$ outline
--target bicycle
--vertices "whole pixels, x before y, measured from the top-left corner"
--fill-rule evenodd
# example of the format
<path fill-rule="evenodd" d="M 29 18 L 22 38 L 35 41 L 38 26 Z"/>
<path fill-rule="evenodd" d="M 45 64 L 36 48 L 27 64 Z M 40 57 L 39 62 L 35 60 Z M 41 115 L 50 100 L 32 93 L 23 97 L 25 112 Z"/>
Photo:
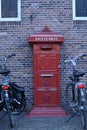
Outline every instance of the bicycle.
<path fill-rule="evenodd" d="M 0 72 L 1 75 L 3 76 L 2 83 L 0 86 L 0 111 L 3 110 L 5 111 L 5 113 L 0 119 L 2 119 L 7 113 L 8 115 L 9 120 L 10 124 L 10 127 L 13 128 L 13 126 L 12 115 L 16 115 L 19 114 L 24 111 L 26 104 L 26 100 L 24 92 L 25 92 L 24 89 L 24 87 L 21 87 L 17 85 L 13 82 L 10 81 L 10 77 L 9 76 L 10 71 L 11 70 L 7 69 L 7 64 L 6 66 L 7 60 L 7 59 L 12 58 L 10 57 L 15 56 L 15 54 L 11 54 L 11 55 L 6 56 L 5 55 L 4 60 L 1 66 L 0 67 L 1 67 Z"/>
<path fill-rule="evenodd" d="M 75 57 L 64 61 L 65 64 L 71 64 L 73 68 L 73 70 L 72 75 L 69 76 L 70 82 L 67 86 L 66 89 L 66 99 L 68 103 L 67 104 L 69 108 L 70 111 L 73 112 L 72 116 L 66 121 L 68 121 L 73 117 L 79 112 L 80 113 L 83 127 L 84 130 L 86 127 L 86 88 L 85 84 L 80 81 L 80 77 L 83 77 L 86 73 L 87 72 L 79 71 L 77 68 L 76 60 L 77 61 L 79 59 L 84 58 L 82 57 L 87 56 L 86 54 L 82 54 L 80 55 L 79 55 Z"/>

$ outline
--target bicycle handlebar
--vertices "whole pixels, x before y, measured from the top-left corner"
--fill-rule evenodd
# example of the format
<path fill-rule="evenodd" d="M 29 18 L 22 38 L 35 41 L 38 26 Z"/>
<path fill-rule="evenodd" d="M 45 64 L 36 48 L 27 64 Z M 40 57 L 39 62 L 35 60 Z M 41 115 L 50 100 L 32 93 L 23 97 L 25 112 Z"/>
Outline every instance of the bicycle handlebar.
<path fill-rule="evenodd" d="M 16 54 L 14 53 L 12 54 L 11 54 L 5 57 L 10 58 L 13 56 L 16 56 Z"/>
<path fill-rule="evenodd" d="M 77 59 L 81 59 L 83 57 L 87 56 L 87 54 L 81 54 L 77 56 L 76 56 L 73 58 L 69 60 L 66 60 L 63 62 L 67 63 L 71 63 L 73 66 L 74 68 L 76 65 L 76 61 Z"/>
<path fill-rule="evenodd" d="M 10 58 L 14 56 L 17 56 L 15 55 L 17 54 L 13 53 L 9 55 L 4 57 L 4 64 L 6 62 L 8 58 Z"/>
<path fill-rule="evenodd" d="M 13 53 L 9 55 L 4 57 L 4 61 L 3 62 L 4 69 L 6 69 L 6 63 L 8 58 L 10 58 L 17 55 L 14 53 Z"/>

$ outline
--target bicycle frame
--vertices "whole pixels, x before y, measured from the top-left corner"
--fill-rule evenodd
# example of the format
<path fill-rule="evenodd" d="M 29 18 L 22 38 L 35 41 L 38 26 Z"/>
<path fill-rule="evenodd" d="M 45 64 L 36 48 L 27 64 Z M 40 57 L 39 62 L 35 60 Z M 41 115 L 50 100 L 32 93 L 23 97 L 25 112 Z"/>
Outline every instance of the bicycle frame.
<path fill-rule="evenodd" d="M 0 95 L 1 93 L 0 105 L 2 105 L 0 110 L 5 109 L 6 109 L 6 114 L 8 114 L 10 125 L 10 127 L 13 127 L 13 124 L 11 116 L 13 113 L 14 111 L 16 116 L 17 115 L 24 111 L 26 104 L 25 100 L 26 102 L 24 91 L 24 87 L 17 86 L 16 84 L 10 82 L 10 78 L 9 76 L 10 70 L 8 70 L 6 65 L 7 59 L 13 57 L 11 56 L 15 56 L 15 54 L 13 54 L 6 56 L 4 59 L 4 61 L 2 67 L 4 69 L 0 70 L 0 73 L 3 77 L 2 81 L 2 85 L 0 85 Z"/>
<path fill-rule="evenodd" d="M 67 100 L 69 96 L 67 96 L 69 92 L 68 93 L 67 91 L 69 91 L 69 87 L 71 87 L 72 91 L 71 89 L 72 93 L 71 100 L 69 102 L 70 108 L 75 110 L 74 111 L 75 113 L 66 121 L 68 121 L 75 115 L 76 115 L 77 112 L 80 112 L 81 113 L 81 117 L 83 126 L 83 128 L 86 128 L 86 120 L 85 111 L 86 113 L 85 109 L 86 95 L 85 91 L 86 87 L 84 83 L 80 82 L 80 77 L 83 77 L 85 74 L 86 73 L 78 70 L 77 71 L 76 64 L 76 60 L 81 58 L 82 57 L 87 56 L 86 54 L 83 54 L 79 55 L 69 60 L 65 60 L 64 63 L 68 64 L 66 63 L 71 63 L 73 66 L 73 76 L 74 77 L 70 76 L 69 77 L 71 81 L 71 83 L 66 87 L 66 91 L 67 89 L 66 94 L 67 98 Z"/>

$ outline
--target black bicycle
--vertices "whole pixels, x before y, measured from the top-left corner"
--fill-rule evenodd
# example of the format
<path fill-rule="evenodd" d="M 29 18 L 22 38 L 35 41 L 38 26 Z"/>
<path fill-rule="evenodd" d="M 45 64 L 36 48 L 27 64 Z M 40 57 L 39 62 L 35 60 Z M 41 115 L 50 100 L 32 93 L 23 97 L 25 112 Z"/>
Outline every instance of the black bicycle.
<path fill-rule="evenodd" d="M 24 111 L 24 110 L 26 106 L 26 100 L 24 92 L 25 92 L 24 87 L 21 87 L 17 85 L 13 82 L 10 81 L 10 77 L 9 76 L 10 71 L 11 70 L 7 69 L 7 64 L 6 66 L 7 60 L 8 59 L 16 55 L 14 54 L 12 54 L 4 57 L 4 61 L 2 65 L 1 64 L 0 74 L 3 76 L 2 83 L 0 86 L 0 110 L 4 110 L 5 114 L 0 118 L 1 120 L 7 113 L 9 118 L 10 123 L 10 127 L 12 127 L 13 129 L 12 115 L 17 114 L 15 115 L 19 114 Z"/>
<path fill-rule="evenodd" d="M 75 57 L 64 61 L 65 65 L 66 64 L 72 65 L 73 69 L 72 67 L 73 70 L 72 75 L 69 76 L 70 82 L 67 86 L 66 89 L 66 99 L 68 104 L 67 104 L 70 112 L 71 111 L 73 113 L 71 117 L 66 121 L 68 121 L 78 113 L 80 113 L 83 127 L 85 130 L 86 126 L 86 87 L 84 83 L 80 81 L 80 77 L 83 77 L 86 73 L 87 72 L 79 71 L 77 68 L 76 60 L 77 61 L 79 59 L 83 58 L 85 56 L 87 56 L 87 55 L 83 54 L 79 55 Z"/>

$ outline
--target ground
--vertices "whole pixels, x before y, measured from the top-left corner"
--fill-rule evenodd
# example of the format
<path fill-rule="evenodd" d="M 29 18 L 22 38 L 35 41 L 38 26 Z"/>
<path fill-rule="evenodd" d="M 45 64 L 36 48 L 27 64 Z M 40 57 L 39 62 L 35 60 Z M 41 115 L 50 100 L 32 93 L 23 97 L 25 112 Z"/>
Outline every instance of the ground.
<path fill-rule="evenodd" d="M 45 117 L 47 118 L 43 117 L 42 118 L 40 117 L 26 117 L 24 112 L 23 114 L 15 116 L 13 116 L 14 128 L 11 130 L 76 130 L 80 129 L 78 130 L 83 130 L 82 127 L 82 125 L 81 120 L 79 115 L 77 115 L 70 120 L 70 121 L 66 123 L 66 121 L 69 117 L 69 115 L 65 116 L 49 117 Z M 9 123 L 7 115 L 6 117 L 5 117 L 1 120 L 0 121 L 0 130 L 10 130 L 11 128 L 9 127 Z"/>

